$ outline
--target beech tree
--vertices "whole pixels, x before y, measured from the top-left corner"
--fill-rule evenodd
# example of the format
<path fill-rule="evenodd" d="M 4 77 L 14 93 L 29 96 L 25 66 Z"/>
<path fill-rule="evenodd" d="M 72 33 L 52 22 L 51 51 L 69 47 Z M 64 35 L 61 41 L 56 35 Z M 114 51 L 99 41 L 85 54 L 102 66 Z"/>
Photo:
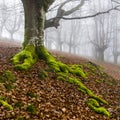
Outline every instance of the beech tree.
<path fill-rule="evenodd" d="M 78 87 L 78 89 L 84 93 L 88 94 L 90 97 L 87 102 L 88 106 L 97 112 L 105 115 L 109 117 L 110 117 L 110 113 L 103 107 L 99 107 L 99 102 L 108 105 L 108 102 L 96 95 L 81 82 L 78 78 L 74 77 L 74 75 L 79 76 L 80 76 L 84 79 L 88 77 L 87 76 L 79 65 L 67 65 L 59 61 L 58 61 L 45 49 L 44 44 L 44 36 L 45 18 L 45 14 L 47 11 L 49 7 L 54 1 L 55 0 L 22 0 L 24 8 L 25 18 L 25 35 L 24 40 L 23 47 L 22 51 L 21 51 L 12 58 L 12 60 L 15 65 L 15 69 L 24 70 L 28 70 L 37 60 L 38 59 L 44 59 L 44 60 L 50 69 L 54 70 L 55 74 L 56 72 L 57 77 L 56 79 L 65 81 L 76 84 Z M 97 107 L 96 105 L 97 103 Z"/>
<path fill-rule="evenodd" d="M 23 5 L 24 9 L 25 19 L 25 33 L 23 46 L 23 50 L 14 56 L 13 59 L 12 59 L 16 69 L 20 69 L 25 70 L 29 69 L 37 60 L 39 58 L 46 58 L 47 56 L 46 51 L 44 47 L 44 41 L 43 43 L 44 35 L 44 29 L 45 19 L 45 15 L 49 7 L 54 1 L 54 0 L 22 0 Z M 24 61 L 22 64 L 20 64 L 21 60 Z"/>
<path fill-rule="evenodd" d="M 78 8 L 84 4 L 84 0 L 81 0 L 79 4 L 70 10 L 66 11 L 61 8 L 67 3 L 72 1 L 74 0 L 67 0 L 61 4 L 58 10 L 56 17 L 48 20 L 46 20 L 45 16 L 47 11 L 49 7 L 55 0 L 35 0 L 37 1 L 31 0 L 22 0 L 24 10 L 25 18 L 25 32 L 23 46 L 23 50 L 14 56 L 12 60 L 15 65 L 15 69 L 21 69 L 26 70 L 30 68 L 37 60 L 37 59 L 41 58 L 43 59 L 52 66 L 54 60 L 53 59 L 53 58 L 48 52 L 45 48 L 44 45 L 44 29 L 50 27 L 56 27 L 56 29 L 59 25 L 60 17 L 69 15 L 70 14 L 77 10 Z M 60 69 L 58 63 L 56 69 Z M 22 60 L 23 62 L 24 63 L 20 64 Z"/>
<path fill-rule="evenodd" d="M 1 10 L 0 8 L 0 37 L 2 37 L 2 34 L 4 27 L 9 15 L 8 16 L 7 10 L 7 6 L 5 5 L 5 1 L 3 0 L 3 2 L 0 6 Z"/>

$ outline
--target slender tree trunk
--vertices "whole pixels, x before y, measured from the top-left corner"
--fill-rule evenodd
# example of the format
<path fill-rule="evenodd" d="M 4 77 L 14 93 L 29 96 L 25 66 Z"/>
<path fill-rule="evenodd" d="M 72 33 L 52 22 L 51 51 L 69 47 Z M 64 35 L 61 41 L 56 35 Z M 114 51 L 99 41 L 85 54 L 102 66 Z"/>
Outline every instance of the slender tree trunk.
<path fill-rule="evenodd" d="M 118 57 L 116 56 L 114 56 L 114 64 L 117 64 L 117 61 Z"/>
<path fill-rule="evenodd" d="M 1 25 L 0 30 L 0 37 L 2 37 L 2 35 L 3 27 Z"/>
<path fill-rule="evenodd" d="M 14 39 L 13 36 L 14 33 L 11 32 L 10 35 L 10 39 L 13 40 Z"/>
<path fill-rule="evenodd" d="M 118 55 L 115 55 L 114 53 L 114 64 L 117 64 L 118 62 Z"/>
<path fill-rule="evenodd" d="M 62 51 L 62 43 L 60 43 L 59 48 L 60 51 Z"/>
<path fill-rule="evenodd" d="M 98 53 L 98 60 L 100 61 L 104 61 L 104 51 L 103 50 L 99 50 Z"/>

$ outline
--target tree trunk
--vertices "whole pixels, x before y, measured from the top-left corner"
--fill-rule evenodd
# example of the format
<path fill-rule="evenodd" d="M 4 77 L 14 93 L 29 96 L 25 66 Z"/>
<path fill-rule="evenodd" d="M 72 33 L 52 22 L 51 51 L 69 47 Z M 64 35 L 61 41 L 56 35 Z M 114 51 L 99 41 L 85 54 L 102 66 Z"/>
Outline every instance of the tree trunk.
<path fill-rule="evenodd" d="M 104 50 L 99 50 L 98 53 L 98 60 L 100 61 L 104 61 Z"/>
<path fill-rule="evenodd" d="M 117 64 L 118 62 L 118 56 L 114 56 L 114 64 Z"/>
<path fill-rule="evenodd" d="M 25 18 L 25 33 L 23 46 L 25 49 L 26 45 L 32 44 L 36 47 L 37 46 L 43 46 L 43 41 L 44 31 L 45 15 L 45 9 L 43 5 L 42 6 L 40 0 L 22 0 L 24 8 Z"/>
<path fill-rule="evenodd" d="M 114 60 L 114 64 L 118 64 L 118 60 L 119 54 L 118 56 L 117 52 L 113 54 Z"/>
<path fill-rule="evenodd" d="M 12 60 L 15 65 L 15 69 L 23 70 L 27 70 L 36 62 L 38 58 L 44 58 L 45 60 L 49 57 L 50 59 L 51 57 L 47 51 L 44 47 L 44 40 L 43 42 L 44 36 L 44 31 L 45 17 L 45 13 L 46 13 L 49 6 L 51 4 L 55 1 L 53 0 L 22 0 L 23 5 L 24 9 L 25 19 L 25 33 L 24 37 L 23 50 L 17 54 L 12 58 Z"/>
<path fill-rule="evenodd" d="M 14 39 L 13 36 L 14 33 L 12 31 L 10 34 L 10 39 L 13 40 Z"/>

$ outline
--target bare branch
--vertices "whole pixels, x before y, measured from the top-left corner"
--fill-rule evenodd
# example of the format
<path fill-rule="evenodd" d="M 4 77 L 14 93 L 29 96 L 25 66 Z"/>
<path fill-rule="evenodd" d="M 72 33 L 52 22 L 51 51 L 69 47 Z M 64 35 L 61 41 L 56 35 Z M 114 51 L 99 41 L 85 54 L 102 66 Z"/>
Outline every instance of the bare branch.
<path fill-rule="evenodd" d="M 63 16 L 66 16 L 72 14 L 74 12 L 77 11 L 84 3 L 85 0 L 81 0 L 80 3 L 76 6 L 75 7 L 67 11 L 63 10 L 63 8 L 67 3 L 69 3 L 69 2 L 74 2 L 75 0 L 67 0 L 60 5 L 57 11 L 57 15 L 54 18 L 51 18 L 52 19 L 46 20 L 46 23 L 45 23 L 45 28 L 48 28 L 48 27 L 56 27 L 57 28 L 59 26 L 59 22 Z M 76 1 L 77 1 L 77 0 Z"/>
<path fill-rule="evenodd" d="M 79 19 L 83 19 L 95 17 L 99 15 L 105 14 L 110 12 L 114 10 L 119 10 L 118 7 L 120 7 L 120 5 L 117 6 L 106 11 L 96 13 L 92 15 L 85 16 L 79 17 L 73 17 L 71 18 L 63 17 L 64 16 L 58 17 L 65 20 L 70 20 Z"/>
<path fill-rule="evenodd" d="M 120 2 L 113 0 L 110 1 L 117 3 L 118 4 L 120 4 Z"/>
<path fill-rule="evenodd" d="M 65 11 L 63 16 L 65 16 L 69 15 L 77 10 L 82 6 L 83 6 L 84 2 L 84 0 L 81 0 L 80 4 L 79 4 L 75 7 L 70 10 L 66 11 Z"/>

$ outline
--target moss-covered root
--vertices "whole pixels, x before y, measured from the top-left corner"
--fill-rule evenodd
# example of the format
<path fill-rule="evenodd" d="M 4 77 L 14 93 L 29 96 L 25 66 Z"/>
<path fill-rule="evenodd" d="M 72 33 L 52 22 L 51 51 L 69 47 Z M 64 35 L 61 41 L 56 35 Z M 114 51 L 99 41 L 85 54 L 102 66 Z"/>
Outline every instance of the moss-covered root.
<path fill-rule="evenodd" d="M 92 98 L 93 98 L 102 103 L 108 105 L 108 102 L 101 98 L 96 95 L 89 89 L 78 79 L 65 74 L 66 73 L 60 73 L 62 72 L 58 73 L 56 74 L 58 74 L 58 78 L 56 79 L 58 79 L 69 82 L 69 83 L 73 83 L 77 85 L 78 85 L 78 90 L 79 90 L 84 93 L 87 94 Z"/>
<path fill-rule="evenodd" d="M 45 46 L 43 46 L 36 48 L 37 50 L 36 49 L 39 58 L 40 58 L 46 61 L 46 62 L 49 66 L 51 68 L 56 72 L 63 72 L 68 73 L 69 69 L 69 68 L 66 64 L 62 63 L 61 62 L 56 60 L 46 49 L 46 48 L 43 47 Z"/>
<path fill-rule="evenodd" d="M 56 60 L 44 47 L 39 47 L 41 48 L 36 48 L 39 50 L 36 50 L 39 57 L 40 58 L 44 59 L 49 66 L 51 68 L 56 72 L 69 73 L 74 74 L 78 76 L 80 76 L 84 78 L 88 77 L 86 75 L 80 67 L 79 65 L 73 65 L 69 66 L 61 62 Z"/>
<path fill-rule="evenodd" d="M 10 110 L 13 110 L 13 107 L 5 101 L 0 99 L 0 103 L 5 107 Z"/>
<path fill-rule="evenodd" d="M 102 114 L 108 117 L 110 117 L 111 116 L 109 112 L 103 107 L 100 107 L 100 106 L 97 100 L 96 100 L 92 98 L 91 98 L 89 99 L 88 99 L 87 103 L 90 108 L 96 112 L 100 114 Z"/>
<path fill-rule="evenodd" d="M 24 50 L 21 51 L 12 58 L 12 61 L 15 66 L 14 68 L 17 70 L 28 70 L 30 67 L 31 69 L 31 67 L 35 62 L 36 64 L 37 58 L 37 56 L 35 52 L 35 47 L 32 45 L 27 45 Z"/>

